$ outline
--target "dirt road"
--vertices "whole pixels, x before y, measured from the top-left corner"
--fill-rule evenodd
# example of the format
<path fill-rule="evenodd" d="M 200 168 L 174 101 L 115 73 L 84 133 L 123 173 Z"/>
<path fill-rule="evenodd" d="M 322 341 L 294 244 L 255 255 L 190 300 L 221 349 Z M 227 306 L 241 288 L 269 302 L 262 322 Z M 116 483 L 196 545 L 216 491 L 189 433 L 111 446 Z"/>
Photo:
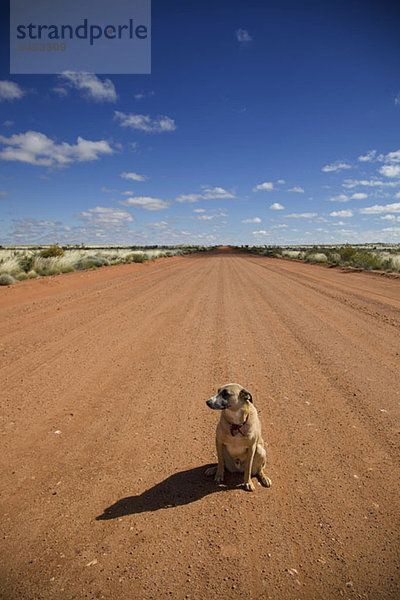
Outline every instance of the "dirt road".
<path fill-rule="evenodd" d="M 147 265 L 126 265 L 26 282 L 0 290 L 2 482 L 1 598 L 6 600 L 157 599 L 344 599 L 397 600 L 400 595 L 399 559 L 400 403 L 400 281 L 220 250 L 213 253 L 163 259 Z M 255 493 L 245 492 L 232 474 L 221 487 L 204 477 L 205 466 L 215 461 L 214 432 L 218 415 L 204 404 L 220 384 L 237 381 L 252 392 L 267 443 L 270 490 L 257 485 Z"/>

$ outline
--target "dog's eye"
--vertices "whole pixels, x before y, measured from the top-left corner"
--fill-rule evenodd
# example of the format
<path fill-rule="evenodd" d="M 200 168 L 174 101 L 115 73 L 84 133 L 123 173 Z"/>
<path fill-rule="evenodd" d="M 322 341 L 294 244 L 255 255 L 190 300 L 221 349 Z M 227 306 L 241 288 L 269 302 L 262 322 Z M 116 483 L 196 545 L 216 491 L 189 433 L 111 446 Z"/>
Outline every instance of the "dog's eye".
<path fill-rule="evenodd" d="M 228 398 L 230 394 L 229 393 L 227 390 L 223 390 L 221 394 L 223 398 Z"/>

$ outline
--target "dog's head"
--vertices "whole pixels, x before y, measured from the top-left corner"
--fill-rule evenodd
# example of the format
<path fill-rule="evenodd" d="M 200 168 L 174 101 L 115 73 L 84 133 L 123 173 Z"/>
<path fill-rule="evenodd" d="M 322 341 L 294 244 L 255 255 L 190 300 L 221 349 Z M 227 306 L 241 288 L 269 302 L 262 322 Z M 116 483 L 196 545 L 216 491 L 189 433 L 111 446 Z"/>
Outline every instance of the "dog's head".
<path fill-rule="evenodd" d="M 252 403 L 252 397 L 250 393 L 240 385 L 235 383 L 230 383 L 219 388 L 217 394 L 205 402 L 208 407 L 215 410 L 223 410 L 228 408 L 234 410 L 239 409 L 244 403 L 248 402 Z"/>

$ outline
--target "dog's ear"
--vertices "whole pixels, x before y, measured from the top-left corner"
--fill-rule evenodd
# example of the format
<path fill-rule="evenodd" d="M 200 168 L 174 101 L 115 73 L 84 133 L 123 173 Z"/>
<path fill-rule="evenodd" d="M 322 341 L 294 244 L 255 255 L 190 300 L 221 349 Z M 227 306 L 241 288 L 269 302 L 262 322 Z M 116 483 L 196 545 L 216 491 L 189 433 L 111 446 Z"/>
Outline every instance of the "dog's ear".
<path fill-rule="evenodd" d="M 252 396 L 246 389 L 242 389 L 240 393 L 241 398 L 250 402 L 253 403 Z"/>

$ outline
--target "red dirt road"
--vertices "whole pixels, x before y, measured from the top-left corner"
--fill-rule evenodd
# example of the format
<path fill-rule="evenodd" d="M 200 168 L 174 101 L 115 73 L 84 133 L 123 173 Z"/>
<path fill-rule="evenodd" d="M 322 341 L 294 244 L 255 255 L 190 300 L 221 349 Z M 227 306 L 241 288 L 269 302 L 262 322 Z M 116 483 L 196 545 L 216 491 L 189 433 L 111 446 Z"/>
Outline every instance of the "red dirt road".
<path fill-rule="evenodd" d="M 361 273 L 350 273 L 280 260 L 219 251 L 209 254 L 163 259 L 148 265 L 126 265 L 21 283 L 0 291 L 1 341 L 1 501 L 2 521 L 0 598 L 8 600 L 157 599 L 351 599 L 392 600 L 400 598 L 399 550 L 400 412 L 400 281 Z M 221 487 L 204 477 L 205 466 L 215 461 L 214 432 L 219 415 L 204 404 L 220 384 L 235 381 L 251 390 L 262 423 L 272 487 L 249 493 L 240 488 L 241 478 L 231 475 Z"/>

